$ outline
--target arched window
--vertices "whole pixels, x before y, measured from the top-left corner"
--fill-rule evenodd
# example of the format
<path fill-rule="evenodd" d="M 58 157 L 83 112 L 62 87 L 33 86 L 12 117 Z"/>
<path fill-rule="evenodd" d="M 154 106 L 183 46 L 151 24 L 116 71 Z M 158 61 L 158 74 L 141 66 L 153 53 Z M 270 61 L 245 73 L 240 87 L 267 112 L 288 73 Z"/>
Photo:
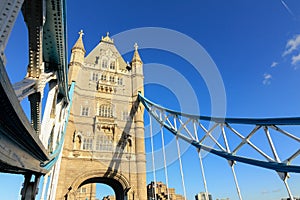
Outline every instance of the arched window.
<path fill-rule="evenodd" d="M 103 134 L 96 136 L 96 145 L 95 150 L 98 151 L 112 151 L 113 149 L 113 147 L 112 136 L 102 135 Z"/>
<path fill-rule="evenodd" d="M 85 106 L 81 106 L 81 116 L 88 116 L 89 114 L 89 107 Z"/>
<path fill-rule="evenodd" d="M 93 138 L 89 137 L 85 137 L 83 140 L 83 150 L 92 150 L 93 148 Z"/>
<path fill-rule="evenodd" d="M 108 118 L 112 118 L 113 116 L 113 107 L 110 105 L 104 104 L 100 106 L 99 109 L 99 116 Z"/>
<path fill-rule="evenodd" d="M 118 85 L 122 85 L 123 83 L 123 79 L 119 77 L 118 76 L 117 81 Z"/>
<path fill-rule="evenodd" d="M 95 72 L 92 72 L 91 77 L 92 81 L 93 81 L 97 82 L 98 80 L 99 74 Z"/>
<path fill-rule="evenodd" d="M 115 69 L 115 61 L 111 61 L 110 64 L 110 69 L 113 70 Z"/>
<path fill-rule="evenodd" d="M 106 81 L 106 75 L 102 74 L 101 77 L 101 81 Z"/>
<path fill-rule="evenodd" d="M 102 62 L 102 67 L 103 69 L 107 69 L 108 65 L 107 67 L 108 63 L 106 59 L 103 59 Z"/>
<path fill-rule="evenodd" d="M 110 76 L 109 79 L 110 82 L 113 83 L 115 82 L 115 77 L 114 76 Z"/>

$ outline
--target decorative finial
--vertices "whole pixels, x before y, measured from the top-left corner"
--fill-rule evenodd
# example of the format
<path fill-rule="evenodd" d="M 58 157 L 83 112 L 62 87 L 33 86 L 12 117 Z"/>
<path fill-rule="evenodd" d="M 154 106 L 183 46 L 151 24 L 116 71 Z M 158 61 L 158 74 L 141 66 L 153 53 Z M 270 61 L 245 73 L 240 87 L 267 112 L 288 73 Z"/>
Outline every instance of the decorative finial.
<path fill-rule="evenodd" d="M 79 34 L 81 38 L 84 34 L 82 28 L 79 33 Z"/>
<path fill-rule="evenodd" d="M 108 38 L 110 33 L 108 32 L 107 32 L 106 35 Z"/>
<path fill-rule="evenodd" d="M 138 49 L 138 44 L 136 42 L 134 45 L 135 51 L 139 50 Z"/>

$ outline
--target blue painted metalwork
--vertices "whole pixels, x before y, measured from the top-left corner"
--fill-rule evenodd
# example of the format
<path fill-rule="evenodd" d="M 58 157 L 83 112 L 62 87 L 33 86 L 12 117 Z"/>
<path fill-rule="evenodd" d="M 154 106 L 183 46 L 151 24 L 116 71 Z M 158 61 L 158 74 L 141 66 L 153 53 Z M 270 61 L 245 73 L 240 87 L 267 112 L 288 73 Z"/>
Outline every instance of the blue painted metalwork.
<path fill-rule="evenodd" d="M 17 173 L 21 173 L 29 171 L 33 171 L 37 173 L 43 173 L 46 171 L 39 167 L 39 163 L 47 161 L 49 158 L 47 152 L 36 133 L 29 122 L 19 102 L 11 84 L 4 66 L 1 60 L 0 61 L 0 131 L 0 139 L 1 141 L 4 137 L 9 139 L 14 146 L 14 148 L 10 147 L 5 143 L 1 143 L 0 148 L 1 155 L 7 155 L 0 158 L 0 171 L 4 172 Z M 16 152 L 16 149 L 20 149 L 22 153 Z M 24 157 L 25 153 L 31 156 Z"/>
<path fill-rule="evenodd" d="M 58 159 L 63 147 L 66 132 L 66 128 L 67 126 L 70 113 L 70 111 L 72 104 L 73 97 L 75 85 L 77 83 L 73 82 L 72 83 L 70 87 L 69 94 L 69 99 L 68 112 L 65 121 L 63 131 L 62 131 L 60 140 L 58 145 L 54 152 L 50 155 L 50 161 L 41 165 L 44 169 L 49 170 L 53 167 L 57 160 Z"/>
<path fill-rule="evenodd" d="M 143 96 L 139 93 L 139 99 L 143 104 L 145 107 L 145 102 L 160 108 L 166 111 L 175 115 L 187 117 L 189 118 L 203 120 L 208 121 L 212 121 L 218 123 L 242 124 L 249 124 L 266 126 L 273 125 L 300 125 L 300 117 L 296 117 L 276 118 L 228 118 L 224 118 L 205 116 L 201 116 L 183 113 L 166 108 L 160 105 L 154 103 L 150 101 L 150 100 Z"/>
<path fill-rule="evenodd" d="M 287 164 L 289 163 L 284 163 L 269 161 L 265 161 L 248 158 L 234 155 L 233 153 L 229 153 L 224 151 L 217 150 L 203 144 L 185 136 L 185 135 L 181 134 L 171 126 L 167 124 L 156 115 L 153 114 L 149 105 L 154 106 L 158 108 L 174 115 L 175 116 L 182 116 L 193 119 L 198 120 L 212 121 L 216 123 L 220 123 L 227 124 L 225 123 L 244 124 L 248 124 L 265 126 L 280 125 L 300 125 L 300 118 L 297 117 L 293 118 L 277 118 L 255 119 L 249 119 L 245 118 L 241 119 L 237 118 L 217 118 L 205 116 L 201 116 L 191 115 L 174 111 L 163 107 L 154 103 L 147 99 L 139 93 L 138 97 L 140 102 L 144 105 L 147 111 L 162 125 L 168 130 L 175 135 L 196 147 L 197 148 L 209 152 L 218 156 L 224 158 L 229 161 L 235 161 L 244 163 L 256 166 L 274 170 L 278 172 L 282 172 L 287 173 L 289 172 L 300 173 L 300 166 L 292 165 Z"/>
<path fill-rule="evenodd" d="M 3 144 L 0 149 L 4 154 L 8 155 L 0 159 L 0 171 L 14 173 L 34 172 L 44 174 L 53 166 L 60 152 L 63 144 L 63 140 L 61 140 L 57 149 L 49 156 L 47 151 L 40 140 L 34 129 L 33 129 L 24 112 L 10 82 L 1 59 L 0 60 L 0 89 L 1 93 L 0 135 L 0 140 L 2 135 L 4 139 L 9 142 Z M 43 49 L 42 57 L 45 69 L 42 73 L 55 74 L 58 80 L 59 98 L 68 103 L 69 97 L 73 91 L 75 82 L 72 84 L 70 94 L 68 94 L 68 87 L 67 70 L 68 72 L 67 57 L 66 26 L 66 0 L 57 0 L 55 1 L 35 1 L 39 7 L 35 10 L 38 15 L 31 18 L 27 19 L 25 14 L 32 14 L 30 8 L 26 9 L 26 5 L 34 5 L 32 1 L 27 1 L 23 5 L 23 14 L 28 27 L 29 25 L 38 26 L 43 26 L 41 30 L 43 31 L 42 45 Z M 44 169 L 39 164 L 48 162 L 43 165 Z M 39 37 L 38 40 L 33 42 L 39 43 Z M 32 20 L 35 17 L 39 20 Z M 11 161 L 8 161 L 9 156 Z M 13 151 L 18 150 L 19 152 Z"/>
<path fill-rule="evenodd" d="M 59 0 L 57 1 L 47 1 L 46 4 L 46 14 L 47 18 L 43 28 L 44 32 L 43 37 L 43 52 L 44 60 L 47 69 L 57 71 L 59 86 L 59 91 L 64 97 L 68 98 L 68 81 L 67 74 L 68 68 L 67 59 L 66 26 L 66 0 Z"/>

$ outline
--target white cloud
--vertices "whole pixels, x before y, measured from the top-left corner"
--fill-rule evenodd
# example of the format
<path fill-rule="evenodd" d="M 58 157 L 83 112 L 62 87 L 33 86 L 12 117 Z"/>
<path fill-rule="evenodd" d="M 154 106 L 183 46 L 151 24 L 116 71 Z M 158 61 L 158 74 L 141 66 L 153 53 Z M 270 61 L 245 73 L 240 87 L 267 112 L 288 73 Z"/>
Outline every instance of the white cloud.
<path fill-rule="evenodd" d="M 267 73 L 265 73 L 264 76 L 263 84 L 266 85 L 272 84 L 271 83 L 272 75 Z"/>
<path fill-rule="evenodd" d="M 297 55 L 292 57 L 292 65 L 296 65 L 299 61 L 300 63 L 300 54 Z"/>
<path fill-rule="evenodd" d="M 271 65 L 271 67 L 275 67 L 279 64 L 278 63 L 274 61 Z"/>
<path fill-rule="evenodd" d="M 300 34 L 299 34 L 295 36 L 287 42 L 285 51 L 283 52 L 282 56 L 285 56 L 292 53 L 293 51 L 298 49 L 300 46 Z"/>

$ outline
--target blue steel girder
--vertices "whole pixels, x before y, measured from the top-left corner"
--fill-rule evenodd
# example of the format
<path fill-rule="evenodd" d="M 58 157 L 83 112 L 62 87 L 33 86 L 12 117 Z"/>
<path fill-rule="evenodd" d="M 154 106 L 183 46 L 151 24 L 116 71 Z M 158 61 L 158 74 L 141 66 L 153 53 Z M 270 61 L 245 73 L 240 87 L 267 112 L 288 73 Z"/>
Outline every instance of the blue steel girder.
<path fill-rule="evenodd" d="M 234 163 L 235 161 L 272 170 L 279 172 L 287 173 L 291 172 L 296 173 L 300 173 L 300 165 L 291 165 L 289 161 L 300 155 L 300 148 L 290 157 L 284 161 L 279 160 L 275 149 L 273 149 L 274 159 L 267 155 L 253 144 L 251 143 L 250 138 L 258 129 L 264 127 L 265 131 L 268 131 L 268 128 L 277 129 L 285 135 L 293 139 L 300 145 L 300 138 L 283 130 L 279 129 L 277 125 L 296 125 L 300 126 L 300 117 L 284 118 L 272 118 L 258 119 L 236 118 L 219 118 L 204 116 L 197 116 L 178 112 L 168 109 L 156 104 L 147 99 L 139 93 L 139 100 L 150 114 L 154 118 L 163 126 L 177 137 L 191 144 L 197 148 L 226 159 L 227 160 Z M 180 115 L 188 119 L 186 122 L 180 122 L 181 130 L 188 123 L 192 121 L 197 122 L 200 120 L 213 122 L 214 124 L 212 130 L 216 127 L 220 127 L 227 126 L 231 128 L 230 124 L 241 124 L 254 125 L 255 127 L 251 133 L 247 136 L 245 136 L 240 144 L 234 151 L 230 152 L 220 145 L 216 139 L 215 142 L 220 148 L 220 149 L 205 145 L 203 141 L 195 139 L 189 131 L 190 136 L 187 134 L 183 134 L 174 123 L 172 124 L 171 120 L 181 121 L 179 120 Z M 239 149 L 242 146 L 247 143 L 253 147 L 266 158 L 266 160 L 262 160 L 236 155 L 236 153 Z M 210 136 L 210 130 L 206 130 L 206 136 Z M 273 142 L 269 141 L 271 147 Z M 237 133 L 241 138 L 243 136 L 238 133 Z M 268 136 L 269 133 L 265 132 Z"/>
<path fill-rule="evenodd" d="M 56 72 L 59 89 L 59 94 L 66 98 L 68 100 L 67 65 L 67 54 L 66 31 L 65 0 L 25 0 L 22 10 L 29 32 L 29 50 L 30 52 L 29 68 L 28 72 L 30 77 L 39 78 L 42 69 L 46 72 Z M 37 58 L 39 62 L 44 62 L 44 70 L 40 63 L 35 63 L 35 66 L 30 66 L 32 63 L 37 62 Z M 32 68 L 37 68 L 32 71 L 31 73 Z"/>
<path fill-rule="evenodd" d="M 45 65 L 46 70 L 51 70 L 49 71 L 55 70 L 57 73 L 58 82 L 59 86 L 59 93 L 68 100 L 68 90 L 67 73 L 68 69 L 67 60 L 67 55 L 66 32 L 66 9 L 65 0 L 46 0 L 46 20 L 44 24 L 43 31 L 43 53 Z"/>
<path fill-rule="evenodd" d="M 40 106 L 44 83 L 57 78 L 59 97 L 67 104 L 69 100 L 67 78 L 66 33 L 65 0 L 26 0 L 17 2 L 20 4 L 9 2 L 2 2 L 1 5 L 7 3 L 9 14 L 7 21 L 12 27 L 22 4 L 22 11 L 29 33 L 29 59 L 27 79 L 32 79 L 32 83 L 25 85 L 16 85 L 22 94 L 18 94 L 20 99 L 17 98 L 14 90 L 10 82 L 4 66 L 5 58 L 0 56 L 0 96 L 1 103 L 0 107 L 1 111 L 0 118 L 0 155 L 0 171 L 12 173 L 26 173 L 45 174 L 52 167 L 48 164 L 46 169 L 44 163 L 53 162 L 58 155 L 48 155 L 47 151 L 41 142 L 37 133 L 39 133 L 41 105 Z M 32 110 L 36 110 L 31 113 L 34 122 L 31 126 L 18 101 L 20 100 L 25 97 L 23 93 L 28 91 L 29 99 L 33 105 Z M 10 35 L 11 29 L 5 30 L 0 29 L 0 35 L 6 39 L 1 46 L 2 50 L 5 49 L 7 39 Z"/>
<path fill-rule="evenodd" d="M 33 128 L 30 124 L 18 100 L 10 82 L 3 63 L 0 60 L 0 111 L 0 160 L 0 172 L 19 173 L 31 172 L 44 174 L 48 171 L 44 169 L 39 165 L 49 160 L 47 152 L 38 137 L 38 136 Z"/>

